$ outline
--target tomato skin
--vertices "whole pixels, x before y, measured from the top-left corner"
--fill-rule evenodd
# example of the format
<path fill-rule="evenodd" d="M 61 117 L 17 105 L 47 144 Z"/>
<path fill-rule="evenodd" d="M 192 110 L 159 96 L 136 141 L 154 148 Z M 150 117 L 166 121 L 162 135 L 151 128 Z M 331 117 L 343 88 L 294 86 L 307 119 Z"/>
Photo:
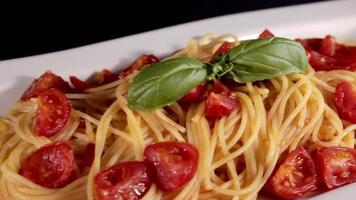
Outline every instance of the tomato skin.
<path fill-rule="evenodd" d="M 307 53 L 310 65 L 317 71 L 323 71 L 338 70 L 342 69 L 345 70 L 356 71 L 356 46 L 349 46 L 337 43 L 335 37 L 331 36 L 332 35 L 328 35 L 324 38 L 297 39 L 304 47 Z"/>
<path fill-rule="evenodd" d="M 139 161 L 130 161 L 128 162 L 123 162 L 115 165 L 103 171 L 96 175 L 94 181 L 96 194 L 99 200 L 114 200 L 118 199 L 125 200 L 137 200 L 144 196 L 150 188 L 152 183 L 149 177 L 149 172 L 145 162 Z"/>
<path fill-rule="evenodd" d="M 303 195 L 308 192 L 312 191 L 316 189 L 317 177 L 316 173 L 315 166 L 312 159 L 306 150 L 302 147 L 298 147 L 298 148 L 291 152 L 280 166 L 277 168 L 268 181 L 265 188 L 275 195 L 281 198 L 286 199 L 295 199 Z"/>
<path fill-rule="evenodd" d="M 333 93 L 334 101 L 334 103 L 341 118 L 349 121 L 353 123 L 356 123 L 356 92 L 351 84 L 347 82 L 342 82 L 337 85 L 334 95 Z"/>
<path fill-rule="evenodd" d="M 320 52 L 325 55 L 330 56 L 334 56 L 336 52 L 336 40 L 334 36 L 328 35 L 323 39 L 321 46 Z"/>
<path fill-rule="evenodd" d="M 204 92 L 206 87 L 205 84 L 199 84 L 197 87 L 190 91 L 179 100 L 179 101 L 184 102 L 198 102 L 202 100 Z"/>
<path fill-rule="evenodd" d="M 53 88 L 48 90 L 41 93 L 38 97 L 38 107 L 36 113 L 34 124 L 34 130 L 37 134 L 41 136 L 50 137 L 56 134 L 62 130 L 68 122 L 70 117 L 71 111 L 71 105 L 69 101 L 63 93 L 56 89 Z"/>
<path fill-rule="evenodd" d="M 65 186 L 71 182 L 71 176 L 73 171 L 74 165 L 74 154 L 71 146 L 64 142 L 55 142 L 42 147 L 30 155 L 23 163 L 19 173 L 23 176 L 35 183 L 42 186 L 49 188 L 60 188 Z"/>
<path fill-rule="evenodd" d="M 138 70 L 145 66 L 159 61 L 159 59 L 153 55 L 148 55 L 144 54 L 139 57 L 130 65 L 124 70 L 120 72 L 116 73 L 112 73 L 112 72 L 106 69 L 104 69 L 96 75 L 93 81 L 89 83 L 81 80 L 77 77 L 75 76 L 71 76 L 69 77 L 70 81 L 75 89 L 77 89 L 73 91 L 78 92 L 82 92 L 88 89 L 100 86 L 106 84 L 110 83 L 123 78 L 131 74 L 134 70 Z"/>
<path fill-rule="evenodd" d="M 274 34 L 267 29 L 265 29 L 259 36 L 259 38 L 264 39 L 265 39 L 269 38 L 274 37 Z"/>
<path fill-rule="evenodd" d="M 221 45 L 216 51 L 211 58 L 213 58 L 210 60 L 212 60 L 216 57 L 222 54 L 225 54 L 229 52 L 235 45 L 235 43 L 233 42 L 228 42 L 226 41 L 221 44 Z"/>
<path fill-rule="evenodd" d="M 336 188 L 349 183 L 356 182 L 356 150 L 354 149 L 342 147 L 323 147 L 316 150 L 315 158 L 317 166 L 320 171 L 321 178 L 327 187 L 330 189 Z"/>
<path fill-rule="evenodd" d="M 68 83 L 61 78 L 50 71 L 46 71 L 46 72 L 32 82 L 30 86 L 26 89 L 21 97 L 21 100 L 24 101 L 37 97 L 39 94 L 51 88 L 54 88 L 59 90 L 64 93 L 69 91 L 70 88 Z"/>
<path fill-rule="evenodd" d="M 219 81 L 215 81 L 215 83 L 214 83 L 212 91 L 216 93 L 222 93 L 228 95 L 232 94 L 231 93 L 230 89 L 225 85 L 221 82 Z"/>
<path fill-rule="evenodd" d="M 178 190 L 192 179 L 196 172 L 198 164 L 199 154 L 198 150 L 192 145 L 188 143 L 178 142 L 159 142 L 157 143 L 148 145 L 144 151 L 144 159 L 149 165 L 158 188 L 165 192 L 173 192 Z"/>
<path fill-rule="evenodd" d="M 207 103 L 205 111 L 205 115 L 206 117 L 217 118 L 229 115 L 231 112 L 237 108 L 237 101 L 234 96 L 230 95 L 229 96 L 225 94 L 221 93 L 219 93 L 211 92 L 207 100 Z"/>
<path fill-rule="evenodd" d="M 223 84 L 219 81 L 216 81 L 213 86 L 212 90 L 208 96 L 206 101 L 205 116 L 208 117 L 213 118 L 217 118 L 229 115 L 232 111 L 236 109 L 238 104 L 234 94 L 230 91 L 228 87 Z"/>

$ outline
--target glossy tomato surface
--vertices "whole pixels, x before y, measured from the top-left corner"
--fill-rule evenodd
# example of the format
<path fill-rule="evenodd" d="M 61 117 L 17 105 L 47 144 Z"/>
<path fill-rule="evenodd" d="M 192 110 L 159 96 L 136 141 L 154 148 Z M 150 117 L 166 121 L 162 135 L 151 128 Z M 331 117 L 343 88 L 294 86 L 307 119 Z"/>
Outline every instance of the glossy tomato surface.
<path fill-rule="evenodd" d="M 324 71 L 337 70 L 339 69 L 355 71 L 356 69 L 356 46 L 350 46 L 338 43 L 336 41 L 335 37 L 331 36 L 332 35 L 328 35 L 324 38 L 298 39 L 299 42 L 303 45 L 306 50 L 308 57 L 310 65 L 317 71 Z"/>
<path fill-rule="evenodd" d="M 218 56 L 222 54 L 227 54 L 235 45 L 235 43 L 233 42 L 223 42 L 221 45 L 216 51 L 212 57 L 212 59 L 213 59 Z"/>
<path fill-rule="evenodd" d="M 230 90 L 229 88 L 219 81 L 216 81 L 213 86 L 212 90 L 209 94 L 206 101 L 205 116 L 211 118 L 217 118 L 229 115 L 234 110 L 237 108 L 238 104 L 237 100 L 235 96 Z"/>
<path fill-rule="evenodd" d="M 337 109 L 339 115 L 342 119 L 347 120 L 353 123 L 356 123 L 356 91 L 350 83 L 346 82 L 342 82 L 337 85 L 334 95 L 333 93 L 334 99 L 334 103 Z"/>
<path fill-rule="evenodd" d="M 71 146 L 66 143 L 62 142 L 55 142 L 40 148 L 27 158 L 22 165 L 20 170 L 20 174 L 35 183 L 42 186 L 49 188 L 60 188 L 65 186 L 72 181 L 71 176 L 74 166 L 74 154 Z"/>
<path fill-rule="evenodd" d="M 264 39 L 274 37 L 274 34 L 267 29 L 265 29 L 259 36 L 259 38 Z"/>
<path fill-rule="evenodd" d="M 188 143 L 178 142 L 159 142 L 147 146 L 144 151 L 144 159 L 149 165 L 153 173 L 153 178 L 156 183 L 158 188 L 166 192 L 171 192 L 176 191 L 186 184 L 192 179 L 196 172 L 198 163 L 199 155 L 198 150 L 192 145 Z"/>
<path fill-rule="evenodd" d="M 48 90 L 41 93 L 38 97 L 38 106 L 35 118 L 34 125 L 34 129 L 37 134 L 41 136 L 49 137 L 54 135 L 61 131 L 65 126 L 68 122 L 70 117 L 71 111 L 71 105 L 69 101 L 63 93 L 56 89 L 53 88 Z"/>
<path fill-rule="evenodd" d="M 266 189 L 278 197 L 284 199 L 295 199 L 302 196 L 308 192 L 316 189 L 317 177 L 316 173 L 315 166 L 312 159 L 306 150 L 302 147 L 298 147 L 298 148 L 291 152 L 287 157 L 274 172 L 269 180 L 266 185 Z"/>
<path fill-rule="evenodd" d="M 205 89 L 205 84 L 199 84 L 198 86 L 190 91 L 179 100 L 179 101 L 184 102 L 198 102 L 202 100 Z"/>
<path fill-rule="evenodd" d="M 344 185 L 349 183 L 356 182 L 356 151 L 355 149 L 339 147 L 325 147 L 317 149 L 316 154 L 316 162 L 320 171 L 320 177 L 328 188 L 331 189 Z"/>
<path fill-rule="evenodd" d="M 99 200 L 118 200 L 116 199 L 125 200 L 137 200 L 144 196 L 147 192 L 151 186 L 151 181 L 149 177 L 148 169 L 145 163 L 140 161 L 130 161 L 117 164 L 97 174 L 94 181 L 96 194 Z"/>
<path fill-rule="evenodd" d="M 77 92 L 83 92 L 84 90 L 110 83 L 123 78 L 131 74 L 134 70 L 138 70 L 145 66 L 159 61 L 159 59 L 153 55 L 148 55 L 144 54 L 139 57 L 130 65 L 124 70 L 120 72 L 116 73 L 112 73 L 112 72 L 106 69 L 104 69 L 97 74 L 94 78 L 94 80 L 86 82 L 81 80 L 77 77 L 75 76 L 71 76 L 69 77 L 70 81 L 75 89 L 74 91 Z"/>
<path fill-rule="evenodd" d="M 35 98 L 36 97 L 41 93 L 49 89 L 54 88 L 64 93 L 68 92 L 70 88 L 68 83 L 61 78 L 50 71 L 46 71 L 46 72 L 32 82 L 30 86 L 26 89 L 21 98 L 21 100 L 25 101 L 31 98 Z"/>

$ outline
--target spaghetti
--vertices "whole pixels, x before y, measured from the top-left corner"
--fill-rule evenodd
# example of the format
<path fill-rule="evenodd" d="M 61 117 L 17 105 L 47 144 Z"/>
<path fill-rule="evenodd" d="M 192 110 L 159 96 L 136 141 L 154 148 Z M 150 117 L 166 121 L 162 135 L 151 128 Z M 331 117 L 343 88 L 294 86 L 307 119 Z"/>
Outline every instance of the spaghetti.
<path fill-rule="evenodd" d="M 169 199 L 183 200 L 190 199 L 218 200 L 227 199 L 257 199 L 261 190 L 275 169 L 278 159 L 299 146 L 303 146 L 310 152 L 321 146 L 338 146 L 354 148 L 356 125 L 340 118 L 331 99 L 337 85 L 341 81 L 347 81 L 356 86 L 356 73 L 346 70 L 338 70 L 317 72 L 309 66 L 305 73 L 285 75 L 264 81 L 236 85 L 231 89 L 240 105 L 229 115 L 212 121 L 203 114 L 207 102 L 191 103 L 185 109 L 177 101 L 163 108 L 150 111 L 131 110 L 127 104 L 127 95 L 130 84 L 138 72 L 138 70 L 121 79 L 107 84 L 88 89 L 83 93 L 66 93 L 73 107 L 69 121 L 63 130 L 51 137 L 38 136 L 32 129 L 33 120 L 38 106 L 36 97 L 26 101 L 19 101 L 0 122 L 0 189 L 1 199 L 14 200 L 63 200 L 96 199 L 94 187 L 94 177 L 100 171 L 117 163 L 133 160 L 142 160 L 145 147 L 149 144 L 161 141 L 172 141 L 189 142 L 199 150 L 198 168 L 193 178 L 181 189 L 175 192 L 162 192 L 154 183 L 142 199 L 148 200 Z M 88 143 L 96 144 L 93 163 L 81 173 L 78 178 L 64 187 L 52 189 L 37 185 L 19 174 L 22 163 L 35 150 L 54 141 L 67 141 L 73 148 L 75 152 L 84 152 Z M 207 61 L 225 40 L 238 45 L 237 37 L 231 33 L 219 36 L 210 34 L 197 39 L 191 40 L 185 48 L 175 53 L 171 57 L 186 56 Z"/>

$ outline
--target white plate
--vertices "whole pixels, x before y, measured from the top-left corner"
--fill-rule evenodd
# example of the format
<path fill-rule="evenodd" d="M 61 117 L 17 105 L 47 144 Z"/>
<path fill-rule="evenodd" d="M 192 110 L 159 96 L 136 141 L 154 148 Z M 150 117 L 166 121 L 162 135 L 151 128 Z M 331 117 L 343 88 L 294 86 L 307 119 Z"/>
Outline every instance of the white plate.
<path fill-rule="evenodd" d="M 19 97 L 32 80 L 42 74 L 44 71 L 49 69 L 62 76 L 67 77 L 72 74 L 78 75 L 83 78 L 102 68 L 114 69 L 118 69 L 131 62 L 134 58 L 143 53 L 151 53 L 160 56 L 173 51 L 184 46 L 190 38 L 205 33 L 237 33 L 243 38 L 257 37 L 257 34 L 265 28 L 272 30 L 276 35 L 294 38 L 301 37 L 323 36 L 328 33 L 332 34 L 339 38 L 356 38 L 356 1 L 352 0 L 345 1 L 334 1 L 280 8 L 229 15 L 180 25 L 139 34 L 68 50 L 36 56 L 10 60 L 0 62 L 0 95 L 1 99 L 0 106 L 0 113 L 4 113 Z M 312 198 L 314 200 L 318 199 L 329 200 L 341 199 L 346 200 L 355 199 L 356 193 L 356 184 L 352 184 L 338 189 Z M 20 44 L 17 48 L 21 48 Z"/>

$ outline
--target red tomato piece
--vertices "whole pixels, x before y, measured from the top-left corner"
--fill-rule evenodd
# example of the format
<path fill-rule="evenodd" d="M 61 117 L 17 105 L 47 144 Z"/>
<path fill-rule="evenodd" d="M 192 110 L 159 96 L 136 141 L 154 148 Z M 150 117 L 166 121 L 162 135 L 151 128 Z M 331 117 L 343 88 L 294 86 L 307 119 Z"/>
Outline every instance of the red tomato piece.
<path fill-rule="evenodd" d="M 337 85 L 334 95 L 333 93 L 334 99 L 334 103 L 341 118 L 349 121 L 353 123 L 356 123 L 356 92 L 351 84 L 347 82 L 342 82 Z"/>
<path fill-rule="evenodd" d="M 68 83 L 61 78 L 61 77 L 56 75 L 50 71 L 46 71 L 46 72 L 32 82 L 30 86 L 26 89 L 21 98 L 21 100 L 25 101 L 36 97 L 41 93 L 51 88 L 54 88 L 59 90 L 64 93 L 68 92 L 70 88 Z"/>
<path fill-rule="evenodd" d="M 341 69 L 353 71 L 356 71 L 356 46 L 349 46 L 341 44 L 336 43 L 336 38 L 328 34 L 325 38 L 297 39 L 303 45 L 307 52 L 308 58 L 311 66 L 317 71 L 327 71 Z"/>
<path fill-rule="evenodd" d="M 136 161 L 126 162 L 120 163 L 109 168 L 97 174 L 94 181 L 96 193 L 99 199 L 100 200 L 114 200 L 118 199 L 123 200 L 137 200 L 144 196 L 151 186 L 151 181 L 149 175 L 148 168 L 144 162 Z"/>
<path fill-rule="evenodd" d="M 145 55 L 142 55 L 133 62 L 129 67 L 122 71 L 117 73 L 113 73 L 109 70 L 105 69 L 98 73 L 92 82 L 86 82 L 81 80 L 75 76 L 71 76 L 69 77 L 70 81 L 75 89 L 76 89 L 80 92 L 83 92 L 84 90 L 110 83 L 123 78 L 127 76 L 133 72 L 134 70 L 138 70 L 145 66 L 159 61 L 159 59 L 153 55 L 149 55 L 143 54 Z"/>
<path fill-rule="evenodd" d="M 205 84 L 199 84 L 197 87 L 190 91 L 180 99 L 180 101 L 185 102 L 200 102 L 198 101 L 202 100 L 205 89 Z"/>
<path fill-rule="evenodd" d="M 324 147 L 317 149 L 315 156 L 316 163 L 320 172 L 320 177 L 328 188 L 331 189 L 347 184 L 354 182 L 356 182 L 356 151 L 355 149 L 339 147 Z"/>
<path fill-rule="evenodd" d="M 86 82 L 79 79 L 78 77 L 74 76 L 70 76 L 69 78 L 74 88 L 78 89 L 79 91 L 83 91 L 90 88 L 97 87 L 101 85 L 107 84 L 116 80 L 117 80 L 116 75 L 114 74 L 110 71 L 106 69 L 103 69 L 103 70 L 96 74 L 96 75 L 93 82 L 89 83 Z"/>
<path fill-rule="evenodd" d="M 63 129 L 69 120 L 71 112 L 71 105 L 69 101 L 63 93 L 56 89 L 53 88 L 41 93 L 38 97 L 38 107 L 36 113 L 34 124 L 34 129 L 37 134 L 41 136 L 49 137 L 54 135 Z"/>
<path fill-rule="evenodd" d="M 23 176 L 35 183 L 42 186 L 49 188 L 60 188 L 65 186 L 71 182 L 71 176 L 73 171 L 74 165 L 74 154 L 71 146 L 66 143 L 62 142 L 55 142 L 42 147 L 30 155 L 23 163 L 19 173 Z"/>
<path fill-rule="evenodd" d="M 150 166 L 155 180 L 158 188 L 166 192 L 171 192 L 176 191 L 179 189 L 191 180 L 195 174 L 197 169 L 199 153 L 197 149 L 192 145 L 188 143 L 178 142 L 160 142 L 146 146 L 144 152 L 144 159 Z"/>
<path fill-rule="evenodd" d="M 69 79 L 74 88 L 80 91 L 83 91 L 92 87 L 94 87 L 94 86 L 79 79 L 78 77 L 74 76 L 69 76 Z"/>
<path fill-rule="evenodd" d="M 270 38 L 275 36 L 273 35 L 275 34 L 271 33 L 268 29 L 265 29 L 259 36 L 259 38 L 264 39 Z"/>
<path fill-rule="evenodd" d="M 298 147 L 298 148 L 291 152 L 280 166 L 277 168 L 268 181 L 265 188 L 275 195 L 281 198 L 286 199 L 294 199 L 300 197 L 304 194 L 308 192 L 312 191 L 316 189 L 317 177 L 316 173 L 315 166 L 312 159 L 306 150 L 302 147 Z"/>
<path fill-rule="evenodd" d="M 212 91 L 216 93 L 223 93 L 229 95 L 231 94 L 231 92 L 229 88 L 221 82 L 219 81 L 215 81 L 213 88 L 213 90 Z"/>
<path fill-rule="evenodd" d="M 205 116 L 208 117 L 216 118 L 226 116 L 230 114 L 231 112 L 237 108 L 237 102 L 236 98 L 232 95 L 227 95 L 223 93 L 219 93 L 211 92 L 207 100 L 207 102 L 205 112 Z"/>
<path fill-rule="evenodd" d="M 156 56 L 152 55 L 148 55 L 144 54 L 137 58 L 129 67 L 122 71 L 116 74 L 117 78 L 120 79 L 121 79 L 127 76 L 133 72 L 134 70 L 138 70 L 145 66 L 161 61 Z"/>
<path fill-rule="evenodd" d="M 222 44 L 216 51 L 212 57 L 212 59 L 213 59 L 218 56 L 222 54 L 225 54 L 229 52 L 235 45 L 235 43 L 233 42 L 227 42 L 227 41 L 223 43 Z"/>
<path fill-rule="evenodd" d="M 320 50 L 320 52 L 325 55 L 330 56 L 334 56 L 336 52 L 336 40 L 334 36 L 328 35 L 323 39 Z"/>

